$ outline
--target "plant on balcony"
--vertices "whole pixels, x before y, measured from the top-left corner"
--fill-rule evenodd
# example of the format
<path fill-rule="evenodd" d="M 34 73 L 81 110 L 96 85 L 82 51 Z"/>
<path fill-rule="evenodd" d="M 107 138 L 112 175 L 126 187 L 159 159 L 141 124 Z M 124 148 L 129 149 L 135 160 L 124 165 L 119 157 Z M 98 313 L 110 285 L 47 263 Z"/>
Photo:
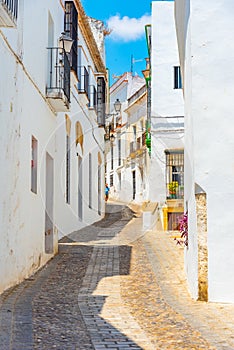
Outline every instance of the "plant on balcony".
<path fill-rule="evenodd" d="M 169 193 L 173 199 L 174 197 L 175 199 L 176 192 L 177 194 L 178 187 L 178 183 L 177 181 L 173 181 L 168 184 Z"/>
<path fill-rule="evenodd" d="M 188 213 L 186 212 L 180 217 L 179 224 L 179 230 L 181 234 L 180 238 L 174 238 L 174 240 L 176 240 L 178 245 L 183 245 L 187 247 L 188 247 Z"/>

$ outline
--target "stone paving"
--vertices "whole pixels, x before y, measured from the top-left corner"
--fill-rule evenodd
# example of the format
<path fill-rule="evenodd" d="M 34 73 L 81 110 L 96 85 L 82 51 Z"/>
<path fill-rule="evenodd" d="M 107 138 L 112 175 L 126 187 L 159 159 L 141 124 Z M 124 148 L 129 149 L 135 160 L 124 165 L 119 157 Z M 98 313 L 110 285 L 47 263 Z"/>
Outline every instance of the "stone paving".
<path fill-rule="evenodd" d="M 169 233 L 155 232 L 143 232 L 141 218 L 123 205 L 111 205 L 107 205 L 107 214 L 105 219 L 89 227 L 73 233 L 61 240 L 58 255 L 39 272 L 16 287 L 8 290 L 0 296 L 0 350 L 59 349 L 64 350 L 69 349 L 73 350 L 132 349 L 154 350 L 159 349 L 210 349 L 230 350 L 234 349 L 234 305 L 211 304 L 192 301 L 186 289 L 186 282 L 182 267 L 183 261 L 183 250 L 176 246 Z"/>

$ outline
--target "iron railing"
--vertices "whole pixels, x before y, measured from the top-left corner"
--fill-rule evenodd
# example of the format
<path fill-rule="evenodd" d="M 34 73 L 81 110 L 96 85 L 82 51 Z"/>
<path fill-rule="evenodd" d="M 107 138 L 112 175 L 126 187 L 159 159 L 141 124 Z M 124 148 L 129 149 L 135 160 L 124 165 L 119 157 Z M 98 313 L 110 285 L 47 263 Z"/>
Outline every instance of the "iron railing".
<path fill-rule="evenodd" d="M 183 198 L 184 194 L 184 151 L 182 150 L 167 150 L 165 151 L 166 159 L 166 167 L 167 189 L 167 198 L 170 199 L 178 199 Z"/>
<path fill-rule="evenodd" d="M 79 81 L 78 84 L 78 88 L 79 92 L 84 93 L 89 97 L 89 74 L 85 66 L 79 66 L 78 69 L 78 77 Z"/>
<path fill-rule="evenodd" d="M 64 93 L 66 97 L 68 102 L 70 102 L 70 63 L 68 59 L 67 55 L 64 49 L 55 47 L 51 48 L 48 48 L 49 70 L 49 75 L 46 90 L 47 95 L 55 95 L 55 98 Z"/>
<path fill-rule="evenodd" d="M 15 22 L 17 20 L 18 12 L 18 0 L 0 0 L 0 5 L 1 3 L 4 8 L 5 8 L 8 13 L 12 18 Z"/>

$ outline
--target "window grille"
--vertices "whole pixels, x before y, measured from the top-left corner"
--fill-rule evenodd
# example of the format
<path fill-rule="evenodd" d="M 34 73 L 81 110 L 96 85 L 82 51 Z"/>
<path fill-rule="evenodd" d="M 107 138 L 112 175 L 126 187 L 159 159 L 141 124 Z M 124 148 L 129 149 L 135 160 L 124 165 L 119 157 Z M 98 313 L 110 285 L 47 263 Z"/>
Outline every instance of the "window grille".
<path fill-rule="evenodd" d="M 105 112 L 106 92 L 106 86 L 105 79 L 102 77 L 98 77 L 97 82 L 97 109 L 98 125 L 101 126 L 105 126 Z"/>
<path fill-rule="evenodd" d="M 166 167 L 167 189 L 167 198 L 183 198 L 184 192 L 184 151 L 182 150 L 167 150 L 165 151 L 166 157 Z"/>

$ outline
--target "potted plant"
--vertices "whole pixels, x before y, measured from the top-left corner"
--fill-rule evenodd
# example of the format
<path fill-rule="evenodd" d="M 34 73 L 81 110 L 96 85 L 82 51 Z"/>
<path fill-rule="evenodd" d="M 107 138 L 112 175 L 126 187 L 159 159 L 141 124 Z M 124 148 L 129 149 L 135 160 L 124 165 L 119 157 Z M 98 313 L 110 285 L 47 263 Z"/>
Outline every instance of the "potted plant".
<path fill-rule="evenodd" d="M 178 187 L 178 183 L 177 181 L 173 181 L 168 184 L 169 193 L 171 198 L 176 198 L 176 195 Z"/>

